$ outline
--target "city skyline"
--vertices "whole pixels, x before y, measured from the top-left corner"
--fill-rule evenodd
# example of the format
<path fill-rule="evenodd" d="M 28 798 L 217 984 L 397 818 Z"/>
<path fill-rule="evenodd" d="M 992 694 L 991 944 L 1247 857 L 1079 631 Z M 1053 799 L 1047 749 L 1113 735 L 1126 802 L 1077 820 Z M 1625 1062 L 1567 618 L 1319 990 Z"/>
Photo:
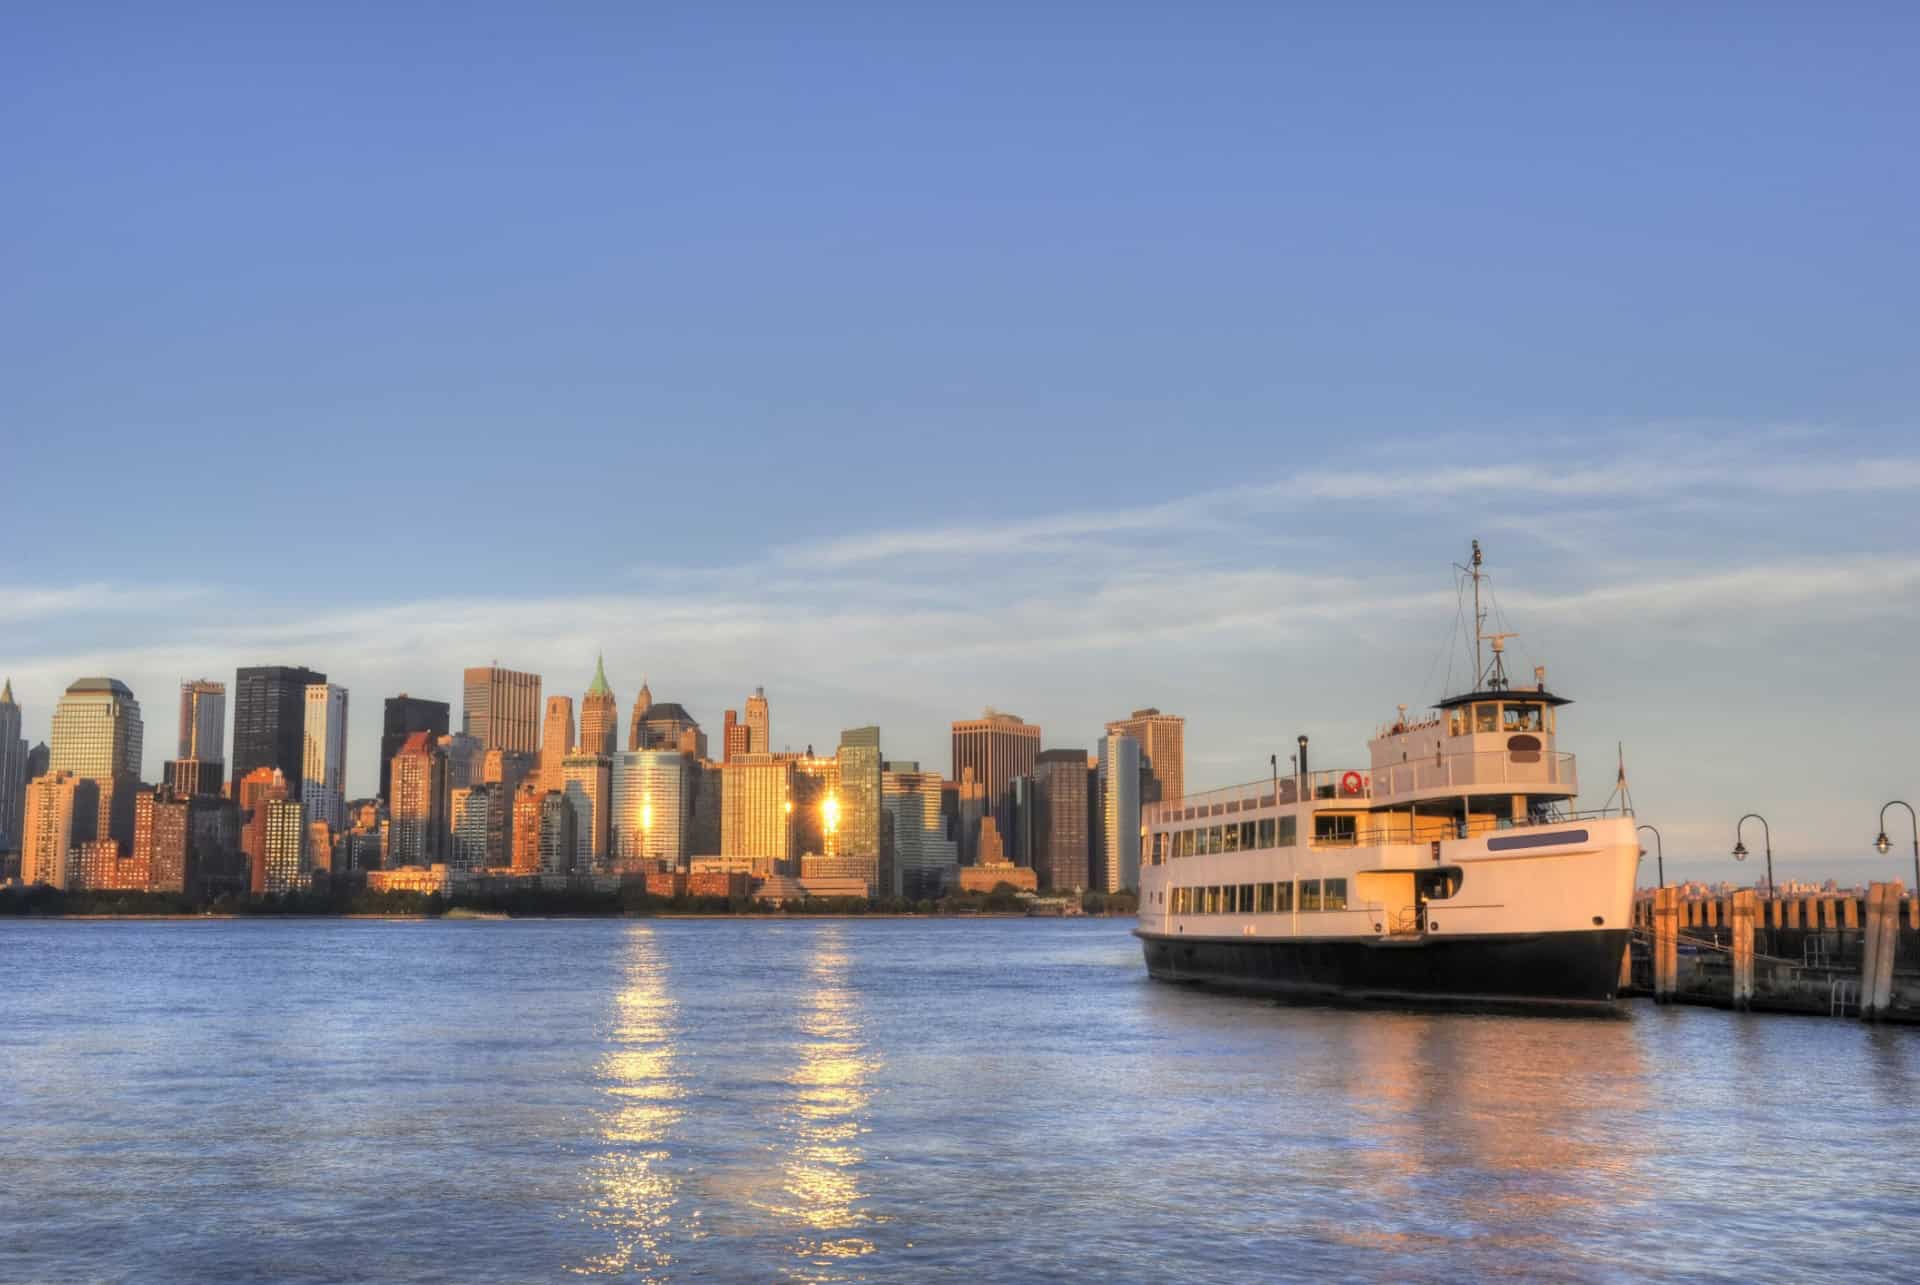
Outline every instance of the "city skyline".
<path fill-rule="evenodd" d="M 1905 14 L 1836 30 L 1813 10 L 1746 13 L 1734 40 L 1703 14 L 1565 13 L 1453 35 L 1432 16 L 1229 6 L 1198 26 L 1167 10 L 932 15 L 878 30 L 844 12 L 756 11 L 760 41 L 625 10 L 452 25 L 403 8 L 384 18 L 375 59 L 357 22 L 288 39 L 268 13 L 125 14 L 106 41 L 82 18 L 28 14 L 3 56 L 28 120 L 12 159 L 35 198 L 0 211 L 25 273 L 5 317 L 8 511 L 31 556 L 0 572 L 1 659 L 36 743 L 64 686 L 81 674 L 120 677 L 158 718 L 181 679 L 273 662 L 314 666 L 356 693 L 348 790 L 365 795 L 377 700 L 404 691 L 460 705 L 460 671 L 498 659 L 575 698 L 602 647 L 620 697 L 618 749 L 640 681 L 689 709 L 723 752 L 723 714 L 763 683 L 781 704 L 779 749 L 876 723 L 900 757 L 942 764 L 947 723 L 993 704 L 1090 749 L 1106 722 L 1151 705 L 1187 716 L 1190 789 L 1254 778 L 1303 731 L 1329 761 L 1358 759 L 1375 724 L 1444 696 L 1454 607 L 1447 566 L 1482 538 L 1518 652 L 1576 700 L 1568 741 L 1595 783 L 1624 743 L 1636 800 L 1688 874 L 1716 875 L 1742 812 L 1767 811 L 1782 854 L 1858 879 L 1879 803 L 1915 793 L 1904 713 L 1920 704 L 1911 640 L 1920 614 L 1911 302 L 1920 281 Z M 356 511 L 392 518 L 298 526 L 319 474 L 351 478 Z M 86 523 L 73 521 L 74 451 L 94 460 Z M 499 49 L 521 51 L 526 92 L 501 94 Z M 155 780 L 172 727 L 155 727 L 142 775 Z M 1817 691 L 1799 676 L 1836 671 L 1866 681 Z M 149 50 L 196 50 L 193 75 Z"/>

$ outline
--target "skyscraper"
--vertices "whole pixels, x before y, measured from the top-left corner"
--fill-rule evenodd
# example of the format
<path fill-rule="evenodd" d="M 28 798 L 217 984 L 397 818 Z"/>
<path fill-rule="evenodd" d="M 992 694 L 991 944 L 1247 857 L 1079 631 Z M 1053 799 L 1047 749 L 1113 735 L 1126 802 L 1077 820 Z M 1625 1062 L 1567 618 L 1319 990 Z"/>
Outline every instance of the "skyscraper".
<path fill-rule="evenodd" d="M 305 803 L 291 798 L 274 798 L 265 802 L 263 885 L 257 890 L 272 894 L 282 894 L 307 888 L 311 878 L 312 863 Z"/>
<path fill-rule="evenodd" d="M 791 856 L 795 783 L 792 763 L 770 754 L 752 753 L 737 756 L 723 767 L 721 854 L 785 862 Z"/>
<path fill-rule="evenodd" d="M 568 756 L 563 765 L 564 795 L 574 814 L 575 844 L 573 869 L 580 873 L 594 872 L 605 863 L 609 853 L 611 756 L 583 752 Z M 606 734 L 613 734 L 610 724 Z"/>
<path fill-rule="evenodd" d="M 597 658 L 595 674 L 581 704 L 578 750 L 583 754 L 610 757 L 616 751 L 619 716 L 618 701 L 604 673 L 604 656 Z"/>
<path fill-rule="evenodd" d="M 449 797 L 446 758 L 433 737 L 424 731 L 410 734 L 392 761 L 392 797 L 389 804 L 389 841 L 386 867 L 430 865 L 445 860 Z"/>
<path fill-rule="evenodd" d="M 559 791 L 547 791 L 541 796 L 539 816 L 539 860 L 542 873 L 565 874 L 574 870 L 579 847 L 577 837 L 577 809 L 567 795 Z"/>
<path fill-rule="evenodd" d="M 1064 890 L 1089 888 L 1089 855 L 1090 851 L 1088 761 L 1084 750 L 1054 749 L 1041 752 L 1036 758 L 1035 777 L 1037 811 L 1034 866 L 1040 886 Z"/>
<path fill-rule="evenodd" d="M 952 780 L 960 782 L 969 767 L 984 791 L 986 812 L 1001 815 L 1012 776 L 1032 775 L 1041 740 L 1041 727 L 1027 723 L 1016 716 L 988 708 L 978 720 L 957 720 L 952 725 Z"/>
<path fill-rule="evenodd" d="M 480 783 L 450 791 L 449 823 L 450 837 L 448 865 L 459 869 L 478 870 L 507 864 L 505 851 L 508 832 L 507 810 L 509 799 L 498 785 Z"/>
<path fill-rule="evenodd" d="M 240 827 L 240 846 L 247 860 L 249 891 L 257 895 L 268 891 L 266 846 L 270 816 L 268 803 L 289 799 L 291 791 L 285 775 L 277 768 L 262 766 L 254 769 L 238 784 L 235 791 Z"/>
<path fill-rule="evenodd" d="M 264 666 L 238 669 L 234 691 L 234 726 L 230 773 L 235 786 L 249 773 L 262 766 L 280 770 L 287 780 L 291 797 L 298 798 L 304 759 L 306 688 L 327 682 L 326 675 L 300 667 Z"/>
<path fill-rule="evenodd" d="M 436 744 L 447 760 L 448 789 L 464 788 L 483 781 L 485 750 L 478 738 L 463 732 L 449 734 L 438 738 Z"/>
<path fill-rule="evenodd" d="M 724 712 L 723 721 L 722 763 L 730 762 L 735 755 L 750 752 L 751 729 L 739 720 L 737 710 L 729 709 Z"/>
<path fill-rule="evenodd" d="M 884 763 L 881 778 L 882 806 L 890 817 L 894 850 L 892 894 L 918 898 L 938 896 L 958 862 L 958 847 L 948 835 L 942 809 L 942 778 L 938 772 L 921 772 L 918 762 L 900 761 Z"/>
<path fill-rule="evenodd" d="M 692 758 L 676 750 L 644 750 L 626 751 L 613 757 L 610 782 L 609 845 L 616 864 L 631 868 L 663 861 L 673 868 L 683 867 L 688 856 L 687 846 Z"/>
<path fill-rule="evenodd" d="M 630 726 L 629 750 L 663 749 L 679 751 L 695 758 L 706 758 L 707 742 L 705 734 L 683 706 L 672 701 L 656 702 L 649 699 L 644 713 L 636 704 L 636 716 Z"/>
<path fill-rule="evenodd" d="M 195 873 L 191 846 L 190 799 L 163 788 L 141 791 L 135 802 L 134 856 L 148 871 L 148 889 L 157 892 L 186 893 L 192 886 Z"/>
<path fill-rule="evenodd" d="M 539 845 L 541 803 L 546 792 L 538 782 L 532 779 L 522 782 L 512 795 L 510 861 L 515 874 L 537 874 L 541 868 Z"/>
<path fill-rule="evenodd" d="M 468 668 L 464 671 L 463 732 L 479 740 L 482 750 L 497 749 L 534 753 L 538 746 L 541 712 L 541 676 L 491 666 Z"/>
<path fill-rule="evenodd" d="M 94 825 L 98 812 L 98 782 L 57 769 L 35 779 L 27 788 L 24 818 L 21 877 L 25 884 L 42 884 L 64 890 L 77 875 L 79 846 L 95 839 Z"/>
<path fill-rule="evenodd" d="M 654 702 L 650 689 L 643 675 L 643 682 L 635 698 L 630 722 L 627 749 L 631 751 L 651 748 L 644 740 L 642 726 Z"/>
<path fill-rule="evenodd" d="M 1099 766 L 1102 808 L 1101 825 L 1102 849 L 1100 867 L 1094 873 L 1096 886 L 1108 892 L 1139 888 L 1141 788 L 1142 773 L 1139 743 L 1123 733 L 1110 732 L 1102 739 Z"/>
<path fill-rule="evenodd" d="M 345 761 L 347 740 L 348 690 L 342 686 L 327 683 L 309 685 L 305 694 L 301 800 L 307 804 L 307 821 L 321 821 L 336 830 L 345 829 Z"/>
<path fill-rule="evenodd" d="M 876 725 L 843 730 L 836 756 L 838 760 L 838 793 L 837 854 L 844 856 L 879 856 L 881 851 L 881 806 L 882 766 L 880 730 Z"/>
<path fill-rule="evenodd" d="M 747 753 L 763 754 L 771 752 L 770 735 L 770 709 L 762 687 L 756 687 L 754 695 L 748 698 L 745 704 L 745 720 L 748 730 Z"/>
<path fill-rule="evenodd" d="M 224 683 L 203 679 L 182 681 L 176 759 L 225 763 L 226 688 Z"/>
<path fill-rule="evenodd" d="M 119 774 L 139 778 L 143 745 L 143 723 L 138 702 L 125 684 L 110 678 L 92 677 L 76 680 L 67 689 L 53 716 L 50 770 L 98 781 L 110 781 Z"/>
<path fill-rule="evenodd" d="M 450 733 L 450 703 L 416 698 L 403 693 L 384 702 L 383 729 L 380 746 L 380 778 L 379 799 L 391 802 L 391 761 L 401 750 L 410 736 L 421 731 L 436 739 Z"/>
<path fill-rule="evenodd" d="M 28 744 L 21 735 L 22 713 L 14 698 L 9 678 L 0 690 L 0 854 L 21 851 L 26 795 Z"/>
<path fill-rule="evenodd" d="M 1149 771 L 1149 783 L 1143 794 L 1142 803 L 1151 803 L 1176 800 L 1184 797 L 1184 717 L 1163 714 L 1156 708 L 1135 709 L 1127 719 L 1108 722 L 1105 730 L 1110 734 L 1116 732 L 1132 737 L 1139 745 Z"/>
<path fill-rule="evenodd" d="M 540 754 L 540 774 L 542 790 L 562 790 L 564 786 L 564 760 L 576 747 L 573 699 L 569 696 L 560 695 L 547 698 Z"/>

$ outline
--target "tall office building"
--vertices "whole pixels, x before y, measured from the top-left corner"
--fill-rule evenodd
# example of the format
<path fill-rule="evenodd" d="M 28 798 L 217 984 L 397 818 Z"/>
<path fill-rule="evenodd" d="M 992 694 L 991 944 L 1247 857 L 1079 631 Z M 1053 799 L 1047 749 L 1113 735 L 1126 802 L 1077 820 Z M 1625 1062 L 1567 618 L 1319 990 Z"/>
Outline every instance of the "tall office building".
<path fill-rule="evenodd" d="M 483 750 L 499 749 L 532 753 L 538 749 L 541 713 L 541 676 L 489 666 L 468 668 L 464 672 L 463 732 L 477 739 Z"/>
<path fill-rule="evenodd" d="M 838 833 L 836 847 L 838 854 L 844 856 L 879 856 L 881 851 L 881 813 L 882 761 L 879 729 L 876 725 L 843 730 L 836 756 L 838 763 Z"/>
<path fill-rule="evenodd" d="M 979 720 L 956 720 L 952 725 L 952 780 L 960 782 L 968 768 L 984 790 L 986 811 L 998 814 L 1002 808 L 1013 776 L 1032 775 L 1041 740 L 1041 727 L 1027 723 L 1014 715 L 988 709 Z"/>
<path fill-rule="evenodd" d="M 163 765 L 162 782 L 176 794 L 183 797 L 192 796 L 220 798 L 224 796 L 226 782 L 223 763 L 216 761 L 209 762 L 191 759 L 167 760 Z"/>
<path fill-rule="evenodd" d="M 53 716 L 50 770 L 98 781 L 109 781 L 120 774 L 139 778 L 143 745 L 143 723 L 138 702 L 125 684 L 107 677 L 80 678 L 68 687 Z"/>
<path fill-rule="evenodd" d="M 643 675 L 642 684 L 633 704 L 626 749 L 630 751 L 651 748 L 645 741 L 641 727 L 653 705 L 653 700 L 650 688 Z"/>
<path fill-rule="evenodd" d="M 0 854 L 21 851 L 26 796 L 28 744 L 21 735 L 22 713 L 14 698 L 9 678 L 0 690 Z"/>
<path fill-rule="evenodd" d="M 176 759 L 225 763 L 226 684 L 204 679 L 182 681 Z"/>
<path fill-rule="evenodd" d="M 538 851 L 541 872 L 549 874 L 565 874 L 574 870 L 578 852 L 577 827 L 578 811 L 573 801 L 562 791 L 547 791 L 540 798 Z"/>
<path fill-rule="evenodd" d="M 382 801 L 391 801 L 391 762 L 413 734 L 425 732 L 435 740 L 450 733 L 450 703 L 416 698 L 403 693 L 384 702 L 383 730 L 380 745 L 380 786 L 378 796 Z"/>
<path fill-rule="evenodd" d="M 496 785 L 482 783 L 450 790 L 449 819 L 450 841 L 447 865 L 458 869 L 479 870 L 507 865 L 506 846 L 509 831 L 507 814 L 510 798 Z"/>
<path fill-rule="evenodd" d="M 520 784 L 512 794 L 510 859 L 511 867 L 516 874 L 537 874 L 541 868 L 539 847 L 541 802 L 546 792 L 536 780 L 529 779 Z"/>
<path fill-rule="evenodd" d="M 142 863 L 148 874 L 147 888 L 152 891 L 185 894 L 193 888 L 196 871 L 190 842 L 192 833 L 190 825 L 191 800 L 164 787 L 141 791 L 136 800 L 133 854 L 136 861 Z"/>
<path fill-rule="evenodd" d="M 689 854 L 687 847 L 692 759 L 677 750 L 629 750 L 613 757 L 610 776 L 609 845 L 616 865 L 632 868 L 664 862 L 674 869 L 683 867 Z"/>
<path fill-rule="evenodd" d="M 959 863 L 957 844 L 948 836 L 942 805 L 942 778 L 938 772 L 922 772 L 917 761 L 884 762 L 881 778 L 881 804 L 888 816 L 893 839 L 893 886 L 887 891 L 892 895 L 919 898 L 938 896 Z"/>
<path fill-rule="evenodd" d="M 345 761 L 347 741 L 348 689 L 332 683 L 311 684 L 305 692 L 305 708 L 301 800 L 307 804 L 307 821 L 321 821 L 336 830 L 345 829 Z"/>
<path fill-rule="evenodd" d="M 258 891 L 271 894 L 281 894 L 305 889 L 310 883 L 313 866 L 305 803 L 289 798 L 273 798 L 264 804 L 263 881 Z"/>
<path fill-rule="evenodd" d="M 745 722 L 749 730 L 746 752 L 757 754 L 771 753 L 770 732 L 770 709 L 762 687 L 756 687 L 754 695 L 748 698 L 745 704 Z"/>
<path fill-rule="evenodd" d="M 724 712 L 723 719 L 722 763 L 729 762 L 735 755 L 750 752 L 750 742 L 751 730 L 746 724 L 740 721 L 737 710 L 729 709 Z"/>
<path fill-rule="evenodd" d="M 98 782 L 97 817 L 91 838 L 115 840 L 124 851 L 131 848 L 134 794 L 138 786 L 144 734 L 140 706 L 126 685 L 108 677 L 83 678 L 71 684 L 54 712 L 50 768 Z"/>
<path fill-rule="evenodd" d="M 325 674 L 294 666 L 264 666 L 238 669 L 234 689 L 234 726 L 229 771 L 236 786 L 247 774 L 262 766 L 280 770 L 287 780 L 291 797 L 297 798 L 302 778 L 307 687 L 328 682 Z"/>
<path fill-rule="evenodd" d="M 611 757 L 616 750 L 619 719 L 618 701 L 604 673 L 604 659 L 602 655 L 597 659 L 595 675 L 582 701 L 580 719 L 578 750 L 581 754 Z"/>
<path fill-rule="evenodd" d="M 766 753 L 741 754 L 723 767 L 721 855 L 785 861 L 796 854 L 793 849 L 795 774 L 791 761 Z"/>
<path fill-rule="evenodd" d="M 404 866 L 425 866 L 445 861 L 449 799 L 446 757 L 429 733 L 417 732 L 409 736 L 392 761 L 392 795 L 389 805 L 388 851 L 385 865 L 389 868 Z"/>
<path fill-rule="evenodd" d="M 562 790 L 564 786 L 564 760 L 576 747 L 573 699 L 569 696 L 560 695 L 547 698 L 539 762 L 542 790 Z"/>
<path fill-rule="evenodd" d="M 33 780 L 27 788 L 24 815 L 21 874 L 22 882 L 66 889 L 79 874 L 79 846 L 95 839 L 99 784 L 95 780 L 57 769 Z"/>
<path fill-rule="evenodd" d="M 480 739 L 465 733 L 453 733 L 439 738 L 436 744 L 447 760 L 448 789 L 464 788 L 483 781 L 485 751 Z"/>
<path fill-rule="evenodd" d="M 1101 861 L 1093 877 L 1096 886 L 1108 892 L 1139 888 L 1142 766 L 1139 743 L 1123 733 L 1109 732 L 1101 741 L 1099 772 L 1101 795 Z"/>
<path fill-rule="evenodd" d="M 269 815 L 268 803 L 291 798 L 290 784 L 278 768 L 262 766 L 254 769 L 237 784 L 235 792 L 240 830 L 240 846 L 247 863 L 247 889 L 255 895 L 267 892 L 266 844 Z"/>
<path fill-rule="evenodd" d="M 1037 755 L 1034 780 L 1036 801 L 1034 866 L 1040 886 L 1065 890 L 1084 890 L 1090 886 L 1089 871 L 1090 842 L 1088 772 L 1088 756 L 1081 750 L 1053 749 Z"/>
<path fill-rule="evenodd" d="M 563 763 L 564 795 L 574 814 L 575 828 L 574 870 L 579 873 L 593 873 L 605 864 L 609 854 L 611 756 L 602 754 L 581 752 L 570 756 Z"/>
<path fill-rule="evenodd" d="M 1131 737 L 1139 744 L 1150 778 L 1142 796 L 1142 804 L 1176 800 L 1184 797 L 1184 717 L 1163 714 L 1156 708 L 1135 709 L 1127 719 L 1108 722 L 1105 731 L 1110 734 L 1117 732 Z"/>

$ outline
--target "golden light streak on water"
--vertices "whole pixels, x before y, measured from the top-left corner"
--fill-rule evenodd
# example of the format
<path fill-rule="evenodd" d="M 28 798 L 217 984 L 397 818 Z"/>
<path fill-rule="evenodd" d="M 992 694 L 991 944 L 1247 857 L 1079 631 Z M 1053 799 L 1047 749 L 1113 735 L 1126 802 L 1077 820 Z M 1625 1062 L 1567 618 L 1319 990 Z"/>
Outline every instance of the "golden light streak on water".
<path fill-rule="evenodd" d="M 610 1239 L 610 1247 L 573 1268 L 577 1274 L 657 1275 L 674 1264 L 673 1239 L 695 1233 L 683 1220 L 676 1226 L 674 1208 L 680 1184 L 667 1165 L 673 1156 L 664 1141 L 682 1118 L 687 1090 L 678 1061 L 679 1009 L 670 992 L 667 961 L 650 926 L 629 928 L 623 981 L 614 997 L 610 1048 L 597 1068 L 609 1103 L 601 1116 L 599 1140 L 605 1148 L 588 1167 L 594 1197 L 583 1213 L 587 1221 Z"/>

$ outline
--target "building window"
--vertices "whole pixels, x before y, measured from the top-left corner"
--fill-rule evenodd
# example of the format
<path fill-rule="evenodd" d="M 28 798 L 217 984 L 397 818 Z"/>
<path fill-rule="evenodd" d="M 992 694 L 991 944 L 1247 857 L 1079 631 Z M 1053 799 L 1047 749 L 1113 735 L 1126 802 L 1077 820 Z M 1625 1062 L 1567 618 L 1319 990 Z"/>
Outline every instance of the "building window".
<path fill-rule="evenodd" d="M 1275 846 L 1275 820 L 1271 818 L 1265 818 L 1258 821 L 1257 838 L 1257 846 L 1262 849 L 1269 849 Z"/>
<path fill-rule="evenodd" d="M 1224 841 L 1223 852 L 1232 853 L 1238 851 L 1239 847 L 1238 839 L 1239 835 L 1239 826 L 1230 824 L 1222 827 L 1222 837 Z"/>
<path fill-rule="evenodd" d="M 1347 880 L 1343 878 L 1329 878 L 1324 881 L 1322 910 L 1343 910 L 1347 908 Z"/>
<path fill-rule="evenodd" d="M 1274 893 L 1274 905 L 1276 913 L 1290 913 L 1293 909 L 1293 883 L 1289 881 L 1282 881 L 1273 885 Z"/>
<path fill-rule="evenodd" d="M 1321 881 L 1317 879 L 1300 881 L 1300 910 L 1304 912 L 1317 911 L 1321 909 Z"/>
<path fill-rule="evenodd" d="M 1274 911 L 1274 885 L 1268 883 L 1258 884 L 1257 895 L 1256 913 L 1266 914 Z"/>
<path fill-rule="evenodd" d="M 1352 816 L 1328 815 L 1316 815 L 1315 820 L 1315 842 L 1326 844 L 1352 844 L 1356 842 L 1356 818 Z"/>
<path fill-rule="evenodd" d="M 1240 828 L 1240 850 L 1252 850 L 1255 846 L 1255 823 L 1251 821 L 1241 822 Z"/>
<path fill-rule="evenodd" d="M 1289 815 L 1278 818 L 1278 847 L 1291 847 L 1297 844 L 1297 816 Z"/>
<path fill-rule="evenodd" d="M 1254 913 L 1254 885 L 1249 884 L 1239 886 L 1238 907 L 1238 913 Z"/>

